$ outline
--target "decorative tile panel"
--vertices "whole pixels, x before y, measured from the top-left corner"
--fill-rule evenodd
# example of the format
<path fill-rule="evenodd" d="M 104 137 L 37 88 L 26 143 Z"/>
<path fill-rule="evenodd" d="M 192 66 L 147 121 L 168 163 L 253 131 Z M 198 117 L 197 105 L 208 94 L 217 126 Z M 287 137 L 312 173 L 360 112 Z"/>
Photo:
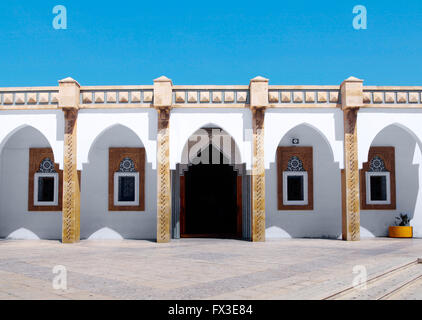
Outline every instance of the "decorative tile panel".
<path fill-rule="evenodd" d="M 107 92 L 106 96 L 108 104 L 109 103 L 116 103 L 117 99 L 117 93 L 115 92 Z"/>
<path fill-rule="evenodd" d="M 234 92 L 232 91 L 226 91 L 224 97 L 224 101 L 230 103 L 234 102 Z"/>
<path fill-rule="evenodd" d="M 222 93 L 221 91 L 219 92 L 213 92 L 212 97 L 212 102 L 217 103 L 221 103 L 222 101 Z"/>
<path fill-rule="evenodd" d="M 269 102 L 272 103 L 278 103 L 279 97 L 278 97 L 279 95 L 277 91 L 273 92 L 275 91 L 270 91 L 269 94 Z"/>
<path fill-rule="evenodd" d="M 305 95 L 305 100 L 307 103 L 311 103 L 315 102 L 315 92 L 306 92 Z"/>
<path fill-rule="evenodd" d="M 129 101 L 129 97 L 128 92 L 119 92 L 119 102 L 122 103 L 127 103 Z"/>
<path fill-rule="evenodd" d="M 198 96 L 196 91 L 191 91 L 189 92 L 188 93 L 188 102 L 191 103 L 196 103 L 197 101 L 197 96 Z"/>
<path fill-rule="evenodd" d="M 318 102 L 322 103 L 326 103 L 327 101 L 327 92 L 318 92 L 317 95 Z"/>
<path fill-rule="evenodd" d="M 94 96 L 95 102 L 96 103 L 104 103 L 104 97 L 105 93 L 103 92 L 95 92 Z"/>
<path fill-rule="evenodd" d="M 185 101 L 185 97 L 186 93 L 183 91 L 177 91 L 175 94 L 175 99 L 176 103 L 184 103 Z"/>
<path fill-rule="evenodd" d="M 329 92 L 330 100 L 328 100 L 332 103 L 338 103 L 339 101 L 339 92 L 337 91 L 331 91 Z"/>
<path fill-rule="evenodd" d="M 237 103 L 245 103 L 247 102 L 248 94 L 246 91 L 240 91 L 236 92 L 237 94 Z"/>
<path fill-rule="evenodd" d="M 200 94 L 200 102 L 205 103 L 211 102 L 210 101 L 210 95 L 209 91 L 201 91 Z"/>

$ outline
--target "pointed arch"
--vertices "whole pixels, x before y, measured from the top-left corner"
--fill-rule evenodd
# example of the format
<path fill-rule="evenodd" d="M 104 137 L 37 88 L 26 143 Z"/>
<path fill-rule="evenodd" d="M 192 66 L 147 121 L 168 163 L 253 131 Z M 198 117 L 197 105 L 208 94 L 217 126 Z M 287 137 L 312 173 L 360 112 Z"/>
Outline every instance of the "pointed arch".
<path fill-rule="evenodd" d="M 333 149 L 333 145 L 327 137 L 325 133 L 320 130 L 319 128 L 314 125 L 307 122 L 302 122 L 297 124 L 293 124 L 283 129 L 278 137 L 274 139 L 276 145 L 273 150 L 272 148 L 271 151 L 270 156 L 272 161 L 270 162 L 275 162 L 276 160 L 276 156 L 277 148 L 283 140 L 285 140 L 291 132 L 293 132 L 301 127 L 305 127 L 310 129 L 316 132 L 323 140 L 329 148 L 331 158 L 335 160 L 335 153 Z M 270 152 L 268 151 L 266 150 L 266 152 Z"/>
<path fill-rule="evenodd" d="M 380 127 L 376 127 L 376 130 L 371 130 L 373 131 L 367 134 L 366 139 L 362 139 L 362 145 L 359 149 L 360 153 L 360 164 L 368 161 L 369 150 L 373 143 L 380 134 L 384 131 L 391 127 L 395 127 L 399 128 L 411 136 L 418 145 L 422 151 L 422 145 L 421 141 L 418 136 L 408 125 L 398 122 L 391 122 L 384 125 Z M 358 140 L 358 144 L 361 142 Z"/>
<path fill-rule="evenodd" d="M 83 165 L 89 162 L 89 154 L 92 146 L 96 144 L 101 137 L 112 129 L 117 127 L 122 126 L 129 130 L 138 138 L 145 149 L 147 161 L 155 168 L 156 160 L 156 145 L 157 115 L 156 111 L 151 108 L 139 110 L 112 110 L 106 113 L 96 110 L 84 110 L 78 114 L 78 169 L 82 169 Z"/>
<path fill-rule="evenodd" d="M 343 116 L 342 111 L 337 108 L 328 110 L 312 109 L 303 110 L 299 109 L 270 109 L 266 111 L 265 118 L 264 138 L 265 140 L 265 167 L 268 169 L 275 161 L 277 148 L 280 142 L 287 133 L 294 128 L 303 125 L 313 129 L 319 136 L 323 137 L 324 141 L 330 146 L 330 151 L 339 167 L 343 168 L 344 165 L 343 160 L 344 156 L 343 143 L 344 136 L 343 127 Z"/>
<path fill-rule="evenodd" d="M 52 138 L 45 134 L 42 129 L 36 127 L 28 124 L 20 124 L 2 136 L 0 136 L 0 155 L 5 147 L 12 137 L 19 133 L 20 131 L 25 129 L 28 128 L 32 129 L 38 133 L 47 141 L 49 146 L 52 150 L 54 155 L 55 162 L 61 164 L 62 152 L 59 151 L 57 145 L 56 140 L 52 140 Z"/>
<path fill-rule="evenodd" d="M 144 146 L 143 142 L 137 133 L 126 125 L 119 123 L 115 123 L 105 128 L 100 132 L 96 135 L 90 144 L 90 148 L 89 148 L 87 160 L 89 160 L 85 163 L 90 163 L 90 156 L 94 147 L 100 142 L 102 138 L 110 132 L 114 131 L 115 130 L 123 130 L 127 133 L 125 134 L 133 135 L 133 136 L 137 141 L 139 146 L 145 147 Z M 146 159 L 148 162 L 148 154 L 146 154 Z M 115 145 L 118 146 L 122 146 L 122 144 L 118 144 L 120 145 Z M 128 143 L 132 145 L 134 143 Z"/>
<path fill-rule="evenodd" d="M 208 109 L 203 112 L 199 112 L 194 109 L 176 109 L 172 111 L 170 119 L 170 167 L 173 171 L 180 162 L 185 145 L 188 140 L 198 129 L 212 126 L 220 128 L 233 138 L 241 156 L 241 160 L 245 163 L 247 170 L 251 168 L 252 151 L 251 144 L 251 134 L 248 138 L 248 131 L 252 124 L 251 111 L 248 109 Z"/>
<path fill-rule="evenodd" d="M 230 163 L 237 164 L 242 164 L 242 159 L 241 154 L 238 146 L 232 135 L 222 128 L 212 123 L 208 123 L 194 131 L 187 139 L 184 145 L 179 163 L 187 165 L 198 156 L 190 154 L 190 142 L 198 147 L 192 151 L 197 153 L 204 150 L 210 145 L 223 155 Z M 216 133 L 218 137 L 223 137 L 223 141 L 216 141 L 215 136 L 211 136 Z M 195 141 L 191 139 L 196 137 L 200 138 Z M 213 132 L 215 130 L 218 132 Z"/>

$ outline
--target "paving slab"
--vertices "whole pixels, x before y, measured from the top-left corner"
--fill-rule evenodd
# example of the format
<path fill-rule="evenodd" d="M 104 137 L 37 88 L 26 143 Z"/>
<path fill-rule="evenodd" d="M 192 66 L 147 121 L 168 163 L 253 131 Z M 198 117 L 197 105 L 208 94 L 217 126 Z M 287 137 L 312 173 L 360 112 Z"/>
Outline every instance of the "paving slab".
<path fill-rule="evenodd" d="M 368 278 L 422 257 L 422 239 L 400 239 L 374 238 L 354 242 L 320 239 L 290 239 L 272 240 L 262 243 L 254 243 L 236 240 L 210 239 L 181 239 L 165 244 L 139 240 L 87 240 L 74 244 L 63 244 L 58 241 L 18 241 L 0 240 L 0 299 L 322 299 L 351 286 L 357 274 L 355 269 L 364 267 Z M 59 264 L 66 268 L 67 290 L 54 289 L 52 283 L 58 274 L 53 273 L 53 268 Z M 418 282 L 393 297 L 399 299 L 421 299 L 422 284 Z"/>

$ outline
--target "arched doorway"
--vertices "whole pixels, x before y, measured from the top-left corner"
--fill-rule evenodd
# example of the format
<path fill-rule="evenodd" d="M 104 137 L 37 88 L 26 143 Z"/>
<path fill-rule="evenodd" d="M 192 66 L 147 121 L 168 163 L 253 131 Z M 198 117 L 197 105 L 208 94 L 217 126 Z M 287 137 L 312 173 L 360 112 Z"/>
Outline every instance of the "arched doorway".
<path fill-rule="evenodd" d="M 194 139 L 194 143 L 188 143 L 186 151 L 190 153 L 186 164 L 179 164 L 177 169 L 173 176 L 173 190 L 179 192 L 173 192 L 173 204 L 175 208 L 173 215 L 173 237 L 189 238 L 193 237 L 226 238 L 249 238 L 250 230 L 249 182 L 249 178 L 246 174 L 244 165 L 236 162 L 236 154 L 237 150 L 233 139 L 220 129 L 208 128 L 199 130 L 202 137 L 198 141 Z M 219 138 L 227 142 L 220 144 Z M 215 134 L 221 135 L 216 139 Z M 178 224 L 180 228 L 175 228 Z"/>
<path fill-rule="evenodd" d="M 236 238 L 241 238 L 242 218 L 242 179 L 232 165 L 220 163 L 216 164 L 205 164 L 201 163 L 191 166 L 181 177 L 180 189 L 181 193 L 181 237 L 211 237 Z M 210 155 L 218 151 L 210 145 L 206 151 Z"/>

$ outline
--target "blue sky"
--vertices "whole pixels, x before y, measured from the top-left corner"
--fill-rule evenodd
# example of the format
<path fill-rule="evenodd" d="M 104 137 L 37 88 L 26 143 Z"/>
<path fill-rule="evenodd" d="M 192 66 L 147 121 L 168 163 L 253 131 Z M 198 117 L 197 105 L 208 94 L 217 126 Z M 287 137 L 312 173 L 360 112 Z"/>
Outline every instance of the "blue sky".
<path fill-rule="evenodd" d="M 270 79 L 270 84 L 338 84 L 350 75 L 364 79 L 366 85 L 422 85 L 422 1 L 350 1 L 346 0 L 328 1 L 222 1 L 218 0 L 210 1 L 76 1 L 18 1 L 2 0 L 0 4 L 0 86 L 31 86 L 56 85 L 59 79 L 70 76 L 79 81 L 82 85 L 151 84 L 153 79 L 163 74 L 172 79 L 174 84 L 248 84 L 250 79 L 258 74 Z M 366 5 L 368 17 L 367 30 L 355 30 L 352 25 L 354 15 L 352 11 L 355 5 Z M 55 5 L 64 5 L 67 9 L 67 30 L 55 30 L 52 26 L 54 15 L 51 11 Z"/>

